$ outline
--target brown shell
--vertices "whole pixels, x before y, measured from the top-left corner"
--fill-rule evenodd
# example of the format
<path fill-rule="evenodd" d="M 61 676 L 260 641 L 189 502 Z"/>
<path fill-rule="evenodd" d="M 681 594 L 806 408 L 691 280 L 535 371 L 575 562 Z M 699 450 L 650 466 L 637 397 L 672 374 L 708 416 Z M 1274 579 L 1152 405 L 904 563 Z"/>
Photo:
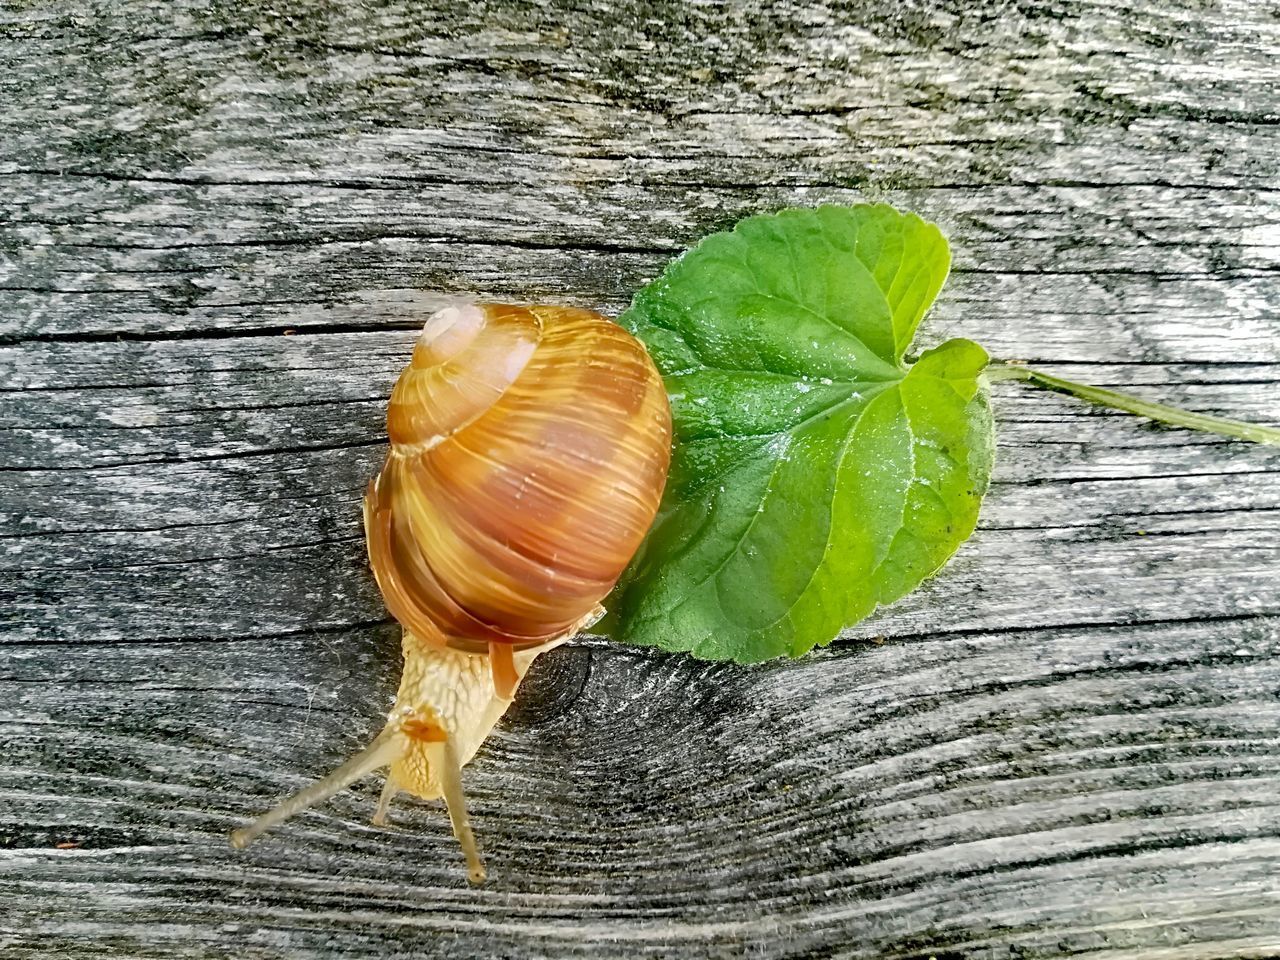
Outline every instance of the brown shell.
<path fill-rule="evenodd" d="M 642 345 L 623 329 L 591 311 L 561 307 L 484 305 L 448 309 L 431 317 L 392 393 L 387 419 L 392 451 L 365 499 L 370 561 L 389 609 L 405 628 L 427 642 L 479 653 L 538 645 L 577 630 L 611 589 L 643 539 L 658 509 L 670 459 L 671 417 L 662 379 Z"/>

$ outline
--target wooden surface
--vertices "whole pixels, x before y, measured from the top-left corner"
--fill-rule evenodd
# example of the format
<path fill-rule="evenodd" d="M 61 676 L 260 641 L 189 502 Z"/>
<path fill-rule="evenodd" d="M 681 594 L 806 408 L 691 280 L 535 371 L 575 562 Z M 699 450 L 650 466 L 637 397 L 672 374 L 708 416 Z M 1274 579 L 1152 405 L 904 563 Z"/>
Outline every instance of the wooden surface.
<path fill-rule="evenodd" d="M 926 327 L 925 343 L 959 334 L 1089 383 L 1124 386 L 1207 412 L 1276 423 L 1280 366 L 1280 6 L 1270 0 L 888 0 L 875 4 L 745 3 L 205 3 L 71 0 L 0 7 L 0 957 L 522 957 L 1192 958 L 1280 956 L 1280 451 L 1153 427 L 1012 384 L 998 386 L 999 467 L 978 533 L 943 575 L 830 649 L 797 662 L 742 669 L 583 640 L 544 659 L 512 713 L 466 773 L 491 882 L 470 890 L 441 809 L 402 802 L 391 830 L 368 826 L 379 784 L 369 780 L 244 853 L 228 848 L 226 830 L 337 762 L 376 731 L 398 678 L 397 636 L 364 565 L 357 497 L 384 455 L 383 403 L 425 312 L 457 295 L 568 302 L 616 313 L 674 252 L 747 214 L 794 204 L 884 198 L 936 219 L 951 235 L 957 267 Z"/>

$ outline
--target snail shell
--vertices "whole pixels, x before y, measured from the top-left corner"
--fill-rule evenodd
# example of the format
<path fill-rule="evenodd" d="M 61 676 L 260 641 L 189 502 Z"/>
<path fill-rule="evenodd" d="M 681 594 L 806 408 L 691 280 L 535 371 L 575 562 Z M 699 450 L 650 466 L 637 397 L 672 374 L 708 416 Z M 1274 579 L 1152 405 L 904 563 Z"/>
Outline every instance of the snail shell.
<path fill-rule="evenodd" d="M 392 392 L 387 419 L 391 450 L 383 469 L 366 494 L 364 509 L 370 562 L 386 604 L 404 629 L 405 670 L 389 723 L 370 746 L 331 774 L 231 835 L 234 846 L 245 846 L 266 829 L 378 768 L 390 766 L 374 822 L 381 823 L 394 796 L 401 790 L 427 798 L 444 797 L 476 883 L 485 875 L 466 817 L 460 771 L 501 716 L 532 659 L 591 624 L 604 612 L 600 605 L 643 540 L 659 506 L 670 460 L 671 416 L 661 377 L 642 345 L 619 326 L 590 311 L 565 307 L 490 305 L 451 307 L 431 316 Z"/>
<path fill-rule="evenodd" d="M 488 652 L 491 644 L 527 649 L 575 631 L 611 589 L 645 536 L 658 508 L 669 462 L 671 420 L 663 383 L 644 348 L 621 327 L 580 308 L 491 306 L 445 309 L 431 318 L 393 392 L 387 418 L 392 451 L 366 502 L 370 560 L 389 609 L 406 628 L 465 652 Z"/>

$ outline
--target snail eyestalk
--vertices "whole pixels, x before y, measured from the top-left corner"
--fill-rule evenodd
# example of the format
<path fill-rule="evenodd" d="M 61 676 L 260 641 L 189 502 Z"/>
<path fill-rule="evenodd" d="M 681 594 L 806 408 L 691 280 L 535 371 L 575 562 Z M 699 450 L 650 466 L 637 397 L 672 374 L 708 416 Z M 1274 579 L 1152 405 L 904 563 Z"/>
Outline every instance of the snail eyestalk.
<path fill-rule="evenodd" d="M 403 737 L 397 729 L 389 727 L 379 734 L 369 746 L 348 760 L 324 778 L 296 793 L 262 815 L 245 827 L 233 831 L 230 836 L 232 847 L 243 849 L 272 827 L 324 801 L 357 780 L 394 762 L 403 752 Z"/>
<path fill-rule="evenodd" d="M 450 739 L 446 738 L 427 747 L 430 761 L 436 768 L 454 833 L 462 848 L 467 861 L 469 879 L 474 885 L 485 881 L 485 868 L 467 814 L 461 776 L 461 763 Z"/>

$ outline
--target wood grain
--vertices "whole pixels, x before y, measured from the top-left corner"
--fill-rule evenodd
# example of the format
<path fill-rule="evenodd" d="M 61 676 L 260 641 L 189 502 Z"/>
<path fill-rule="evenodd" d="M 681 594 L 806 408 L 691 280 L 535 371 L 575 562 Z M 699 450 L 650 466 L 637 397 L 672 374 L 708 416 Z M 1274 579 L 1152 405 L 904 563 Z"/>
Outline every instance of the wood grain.
<path fill-rule="evenodd" d="M 358 496 L 384 454 L 383 404 L 421 318 L 457 296 L 563 301 L 615 312 L 681 248 L 745 215 L 791 204 L 886 199 L 938 220 L 952 238 L 956 267 L 921 341 L 968 335 L 999 355 L 1216 414 L 1276 423 L 1280 355 L 1280 7 L 1251 0 L 802 3 L 240 3 L 18 2 L 0 11 L 0 957 L 723 957 L 994 958 L 1072 956 L 1143 960 L 1280 956 L 1280 452 L 1151 426 L 1008 383 L 996 388 L 1000 462 L 978 533 L 940 577 L 808 659 L 747 670 L 582 640 L 541 660 L 519 702 L 466 774 L 491 883 L 469 890 L 441 809 L 402 802 L 391 830 L 368 825 L 379 784 L 363 783 L 246 852 L 230 851 L 225 830 L 342 759 L 374 733 L 396 687 L 397 638 L 363 562 Z"/>

